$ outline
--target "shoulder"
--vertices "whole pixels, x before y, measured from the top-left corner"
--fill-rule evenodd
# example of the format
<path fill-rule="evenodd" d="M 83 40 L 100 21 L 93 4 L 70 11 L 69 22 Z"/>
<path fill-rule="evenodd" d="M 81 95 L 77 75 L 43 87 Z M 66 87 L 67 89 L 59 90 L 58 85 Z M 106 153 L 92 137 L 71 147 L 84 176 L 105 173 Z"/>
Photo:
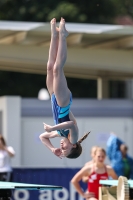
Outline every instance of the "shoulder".
<path fill-rule="evenodd" d="M 109 165 L 105 165 L 106 169 L 110 170 L 111 169 L 113 168 Z"/>
<path fill-rule="evenodd" d="M 89 162 L 85 164 L 85 167 L 84 165 L 85 170 L 91 171 L 93 167 L 93 165 L 94 165 L 92 161 Z"/>
<path fill-rule="evenodd" d="M 109 165 L 107 165 L 105 166 L 108 173 L 109 173 L 114 169 Z"/>
<path fill-rule="evenodd" d="M 127 155 L 127 158 L 129 162 L 133 163 L 133 158 Z"/>
<path fill-rule="evenodd" d="M 82 167 L 81 171 L 88 174 L 89 173 L 91 169 L 90 165 L 84 165 L 86 166 Z"/>
<path fill-rule="evenodd" d="M 91 161 L 90 161 L 84 164 L 86 165 L 83 166 L 89 165 L 93 163 L 92 159 Z"/>

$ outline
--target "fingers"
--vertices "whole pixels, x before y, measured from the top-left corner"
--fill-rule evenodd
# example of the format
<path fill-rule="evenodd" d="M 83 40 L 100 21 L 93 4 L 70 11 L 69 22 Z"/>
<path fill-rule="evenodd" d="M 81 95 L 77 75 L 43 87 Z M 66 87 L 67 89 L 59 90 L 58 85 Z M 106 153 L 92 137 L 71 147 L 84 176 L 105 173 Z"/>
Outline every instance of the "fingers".
<path fill-rule="evenodd" d="M 60 159 L 63 159 L 61 158 L 63 157 L 59 156 Z"/>
<path fill-rule="evenodd" d="M 94 197 L 94 193 L 90 192 L 89 191 L 89 195 L 93 195 Z"/>
<path fill-rule="evenodd" d="M 88 192 L 84 194 L 84 198 L 88 198 L 95 197 L 95 194 L 91 192 Z"/>
<path fill-rule="evenodd" d="M 56 149 L 54 153 L 55 153 L 55 155 L 61 159 L 64 157 L 65 157 L 62 152 L 62 150 L 58 148 L 59 149 Z"/>
<path fill-rule="evenodd" d="M 95 197 L 95 194 L 91 192 L 89 192 L 88 196 L 91 197 Z"/>
<path fill-rule="evenodd" d="M 43 124 L 45 129 L 47 125 L 44 123 Z"/>
<path fill-rule="evenodd" d="M 62 155 L 61 154 L 59 155 L 56 154 L 56 156 L 60 158 L 61 159 L 62 159 Z"/>

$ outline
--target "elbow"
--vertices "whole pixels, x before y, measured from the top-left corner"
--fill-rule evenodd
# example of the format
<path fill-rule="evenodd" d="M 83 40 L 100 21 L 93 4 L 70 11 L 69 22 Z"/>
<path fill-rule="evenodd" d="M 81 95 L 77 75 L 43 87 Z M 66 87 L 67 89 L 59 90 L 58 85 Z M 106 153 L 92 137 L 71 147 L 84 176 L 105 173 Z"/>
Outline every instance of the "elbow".
<path fill-rule="evenodd" d="M 76 180 L 74 178 L 71 180 L 71 182 L 74 186 L 76 182 Z"/>
<path fill-rule="evenodd" d="M 42 142 L 43 138 L 43 134 L 42 133 L 39 137 L 39 138 Z"/>
<path fill-rule="evenodd" d="M 43 143 L 47 138 L 48 140 L 48 138 L 45 133 L 47 132 L 43 133 L 39 136 L 39 138 Z"/>
<path fill-rule="evenodd" d="M 73 121 L 70 121 L 70 128 L 73 128 L 74 126 L 75 125 Z"/>
<path fill-rule="evenodd" d="M 71 181 L 71 184 L 74 184 L 73 178 Z"/>

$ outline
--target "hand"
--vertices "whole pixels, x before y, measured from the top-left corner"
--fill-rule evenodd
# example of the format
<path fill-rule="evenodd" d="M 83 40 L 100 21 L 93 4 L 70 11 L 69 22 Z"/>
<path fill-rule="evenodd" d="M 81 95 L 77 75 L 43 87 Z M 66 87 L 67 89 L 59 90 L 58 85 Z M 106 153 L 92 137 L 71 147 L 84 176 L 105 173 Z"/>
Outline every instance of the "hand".
<path fill-rule="evenodd" d="M 44 123 L 42 124 L 44 124 L 44 128 L 47 132 L 51 132 L 52 130 L 52 126 L 48 125 Z"/>
<path fill-rule="evenodd" d="M 88 198 L 95 197 L 95 194 L 91 192 L 86 191 L 88 192 L 84 193 L 83 198 L 87 198 L 86 199 Z"/>
<path fill-rule="evenodd" d="M 112 135 L 116 135 L 116 133 L 114 133 L 113 131 L 109 133 Z"/>
<path fill-rule="evenodd" d="M 59 148 L 53 148 L 52 151 L 56 156 L 62 159 L 63 155 L 62 154 L 62 150 Z"/>

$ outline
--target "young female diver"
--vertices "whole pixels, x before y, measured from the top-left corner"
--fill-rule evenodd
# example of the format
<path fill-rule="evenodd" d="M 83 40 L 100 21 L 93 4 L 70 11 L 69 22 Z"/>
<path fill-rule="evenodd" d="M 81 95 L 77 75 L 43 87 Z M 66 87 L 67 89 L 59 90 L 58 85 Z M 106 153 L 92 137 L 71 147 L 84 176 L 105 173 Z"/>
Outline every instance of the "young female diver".
<path fill-rule="evenodd" d="M 40 135 L 40 138 L 43 144 L 47 146 L 55 155 L 61 158 L 63 157 L 72 158 L 77 158 L 81 154 L 82 150 L 80 143 L 87 137 L 89 133 L 88 133 L 84 136 L 78 141 L 79 130 L 75 119 L 71 111 L 70 110 L 70 106 L 72 102 L 72 95 L 69 89 L 68 88 L 66 79 L 64 74 L 63 67 L 66 61 L 67 55 L 67 48 L 66 37 L 68 36 L 68 32 L 66 30 L 65 25 L 65 21 L 62 17 L 60 23 L 59 28 L 56 27 L 56 20 L 55 18 L 51 20 L 51 40 L 49 52 L 49 56 L 47 66 L 47 87 L 51 97 L 52 108 L 54 121 L 56 125 L 55 126 L 51 126 L 44 123 L 44 128 L 46 132 Z M 51 144 L 50 139 L 56 137 L 63 137 L 63 138 L 60 143 L 60 148 L 56 148 Z"/>

